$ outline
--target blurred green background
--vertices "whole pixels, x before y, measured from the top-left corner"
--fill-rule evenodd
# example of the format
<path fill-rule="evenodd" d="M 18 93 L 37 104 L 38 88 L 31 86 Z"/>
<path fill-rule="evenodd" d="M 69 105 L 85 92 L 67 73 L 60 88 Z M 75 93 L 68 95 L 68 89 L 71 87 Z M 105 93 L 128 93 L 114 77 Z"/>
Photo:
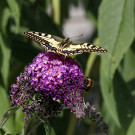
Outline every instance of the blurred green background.
<path fill-rule="evenodd" d="M 66 36 L 72 38 L 72 40 L 81 40 L 97 44 L 107 49 L 109 51 L 105 54 L 98 55 L 94 53 L 89 54 L 85 53 L 75 57 L 75 58 L 80 64 L 85 75 L 93 79 L 94 81 L 94 85 L 91 92 L 88 92 L 85 96 L 85 101 L 89 101 L 101 114 L 104 118 L 104 120 L 109 126 L 110 131 L 112 135 L 135 135 L 135 39 L 135 4 L 134 0 L 67 0 L 0 0 L 0 120 L 3 115 L 10 107 L 10 99 L 8 99 L 11 84 L 16 82 L 16 78 L 20 72 L 23 72 L 24 66 L 30 64 L 32 60 L 42 49 L 39 44 L 23 35 L 23 32 L 28 31 L 37 31 L 51 34 L 62 37 Z M 60 135 L 101 135 L 104 133 L 87 119 L 81 120 L 76 119 L 74 115 L 68 110 L 64 110 L 62 115 L 53 120 L 50 117 L 50 123 L 53 129 L 53 134 Z M 0 133 L 2 135 L 5 133 L 14 135 L 21 134 L 25 124 L 24 115 L 19 109 L 13 117 L 8 120 Z M 32 135 L 45 134 L 44 126 L 37 121 L 33 121 L 28 124 L 27 135 Z M 79 35 L 83 34 L 83 36 L 79 36 Z M 76 39 L 75 36 L 78 36 Z"/>

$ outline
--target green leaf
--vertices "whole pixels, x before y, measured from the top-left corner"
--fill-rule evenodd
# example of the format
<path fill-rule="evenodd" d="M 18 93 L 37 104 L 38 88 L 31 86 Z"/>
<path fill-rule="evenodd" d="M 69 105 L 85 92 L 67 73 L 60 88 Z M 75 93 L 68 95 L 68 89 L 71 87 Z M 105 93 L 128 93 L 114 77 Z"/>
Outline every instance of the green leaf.
<path fill-rule="evenodd" d="M 0 128 L 2 128 L 5 123 L 15 112 L 18 108 L 17 107 L 13 107 L 9 109 L 3 116 L 1 121 L 0 122 Z"/>
<path fill-rule="evenodd" d="M 55 131 L 54 130 L 51 126 L 48 120 L 46 119 L 47 120 L 42 120 L 42 122 L 43 122 L 46 134 L 47 135 L 55 135 Z"/>
<path fill-rule="evenodd" d="M 11 15 L 9 8 L 5 8 L 3 11 L 2 17 L 1 21 L 2 19 L 1 24 L 2 30 L 5 35 L 6 33 L 6 29 L 8 22 L 9 19 Z"/>
<path fill-rule="evenodd" d="M 17 29 L 19 29 L 20 21 L 20 9 L 18 8 L 20 8 L 18 3 L 17 0 L 7 0 L 7 2 L 11 10 L 12 15 L 15 21 Z"/>
<path fill-rule="evenodd" d="M 8 110 L 10 106 L 9 105 L 8 94 L 7 96 L 6 91 L 0 84 L 0 121 L 6 111 Z M 11 117 L 5 124 L 3 127 L 4 131 L 9 132 L 7 133 L 11 133 L 14 129 L 13 123 L 13 119 Z"/>
<path fill-rule="evenodd" d="M 121 74 L 123 78 L 126 83 L 126 87 L 128 88 L 128 93 L 125 94 L 125 98 L 122 102 L 122 103 L 121 107 L 124 104 L 124 107 L 122 108 L 126 108 L 124 110 L 120 109 L 119 113 L 121 113 L 123 115 L 126 111 L 128 118 L 126 121 L 126 117 L 122 118 L 121 119 L 121 123 L 125 123 L 128 125 L 123 127 L 129 130 L 127 130 L 127 134 L 131 135 L 130 134 L 135 132 L 135 128 L 133 128 L 134 122 L 135 124 L 135 120 L 134 116 L 135 110 L 134 106 L 135 106 L 134 100 L 135 92 L 135 84 L 134 86 L 135 78 L 135 63 L 132 61 L 135 61 L 135 48 L 133 51 L 133 48 L 131 49 L 129 49 L 124 58 L 120 67 L 119 66 L 119 71 Z M 135 45 L 135 43 L 132 45 L 133 46 Z M 126 91 L 126 89 L 123 90 Z M 125 103 L 123 102 L 127 102 Z"/>
<path fill-rule="evenodd" d="M 30 120 L 26 120 L 25 123 L 24 127 L 22 131 L 21 135 L 25 135 L 28 127 L 30 123 L 31 120 L 29 119 Z"/>
<path fill-rule="evenodd" d="M 2 21 L 3 11 L 6 6 L 6 1 L 5 0 L 3 1 L 1 0 L 0 3 L 0 21 L 1 19 Z M 1 21 L 0 22 L 0 30 L 1 28 Z"/>
<path fill-rule="evenodd" d="M 127 133 L 127 135 L 133 135 L 134 132 L 135 134 L 135 116 L 133 120 L 132 118 L 132 122 L 129 127 Z"/>
<path fill-rule="evenodd" d="M 126 132 L 129 126 L 132 121 L 132 120 L 134 117 L 135 108 L 134 107 L 135 105 L 134 100 L 131 94 L 127 84 L 124 79 L 120 73 L 120 72 L 117 71 L 114 78 L 113 85 L 113 89 L 114 93 L 115 101 L 117 104 L 117 111 L 119 118 L 119 120 L 124 131 Z"/>
<path fill-rule="evenodd" d="M 0 34 L 0 43 L 1 55 L 2 59 L 1 57 L 2 61 L 1 59 L 0 64 L 1 69 L 0 70 L 2 77 L 3 82 L 6 89 L 7 89 L 8 85 L 8 79 L 9 71 L 10 63 L 11 51 L 9 47 L 7 46 L 8 44 L 5 40 L 1 33 Z"/>
<path fill-rule="evenodd" d="M 49 33 L 54 34 L 54 35 L 57 34 L 56 36 L 62 36 L 62 34 L 59 27 L 54 23 L 51 17 L 50 17 L 46 14 L 45 14 L 44 10 L 38 10 L 34 16 L 30 15 L 33 14 L 32 10 L 30 10 L 30 8 L 26 6 L 24 6 L 26 7 L 22 9 L 22 13 L 23 17 L 21 21 L 24 22 L 22 21 L 27 21 L 28 24 L 27 25 L 28 28 L 33 31 L 37 31 Z"/>
<path fill-rule="evenodd" d="M 100 7 L 99 14 L 99 40 L 101 45 L 108 50 L 108 53 L 103 56 L 102 57 L 100 75 L 101 88 L 104 100 L 108 110 L 116 123 L 117 123 L 118 126 L 122 125 L 120 123 L 118 114 L 117 109 L 117 104 L 115 99 L 115 95 L 113 89 L 113 82 L 112 80 L 114 76 L 114 74 L 121 61 L 124 56 L 124 55 L 130 46 L 134 38 L 134 1 L 132 0 L 112 0 L 114 1 L 103 0 L 103 1 Z"/>
<path fill-rule="evenodd" d="M 133 89 L 133 85 L 135 90 L 135 88 L 134 84 L 135 76 L 135 61 L 134 63 L 135 59 L 135 51 L 133 49 L 129 49 L 124 58 L 122 62 L 122 64 L 119 69 L 119 70 L 121 73 L 124 79 L 127 83 L 130 83 L 128 84 L 131 89 L 131 84 Z M 132 45 L 135 46 L 135 43 Z"/>
<path fill-rule="evenodd" d="M 24 126 L 26 120 L 24 119 L 25 115 L 23 111 L 22 113 L 22 108 L 18 109 L 15 113 L 16 114 L 15 117 L 15 128 L 18 133 L 22 133 L 21 132 Z"/>
<path fill-rule="evenodd" d="M 124 54 L 128 49 L 133 41 L 134 37 L 134 1 L 132 0 L 126 0 L 120 1 L 122 0 L 116 0 L 110 1 L 104 0 L 101 5 L 99 15 L 99 36 L 100 44 L 105 47 L 108 51 L 108 55 L 103 57 L 104 61 L 105 62 L 101 65 L 104 65 L 105 69 L 109 79 L 112 79 L 117 68 L 120 62 L 124 55 Z"/>

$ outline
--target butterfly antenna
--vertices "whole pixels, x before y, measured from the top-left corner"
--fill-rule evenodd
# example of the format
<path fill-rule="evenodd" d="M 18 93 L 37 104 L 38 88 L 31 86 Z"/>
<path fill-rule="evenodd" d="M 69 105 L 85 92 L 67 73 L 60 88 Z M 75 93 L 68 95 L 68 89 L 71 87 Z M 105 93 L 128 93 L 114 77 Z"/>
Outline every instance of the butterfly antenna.
<path fill-rule="evenodd" d="M 78 37 L 82 37 L 83 35 L 82 33 L 81 35 L 77 36 L 70 37 L 70 39 Z"/>
<path fill-rule="evenodd" d="M 68 38 L 69 38 L 68 34 L 66 33 L 63 27 L 62 26 L 62 31 L 64 35 Z"/>

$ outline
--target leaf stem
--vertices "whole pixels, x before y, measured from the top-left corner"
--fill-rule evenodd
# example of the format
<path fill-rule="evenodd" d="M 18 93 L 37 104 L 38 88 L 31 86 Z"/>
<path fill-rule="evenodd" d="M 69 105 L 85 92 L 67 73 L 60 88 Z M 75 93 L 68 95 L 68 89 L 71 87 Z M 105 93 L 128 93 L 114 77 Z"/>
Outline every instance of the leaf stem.
<path fill-rule="evenodd" d="M 75 126 L 76 124 L 76 118 L 71 112 L 71 115 L 68 129 L 66 135 L 73 135 L 74 133 Z"/>
<path fill-rule="evenodd" d="M 59 25 L 60 23 L 60 0 L 52 0 L 52 3 L 53 15 L 54 22 Z"/>
<path fill-rule="evenodd" d="M 97 56 L 96 54 L 90 54 L 86 65 L 85 76 L 89 76 L 91 70 L 94 62 Z"/>
<path fill-rule="evenodd" d="M 87 61 L 85 72 L 85 76 L 89 76 L 91 70 L 94 62 L 97 56 L 97 54 L 93 53 L 92 52 L 89 56 L 89 57 Z M 99 43 L 99 42 L 98 38 L 96 38 L 95 43 L 97 46 Z"/>

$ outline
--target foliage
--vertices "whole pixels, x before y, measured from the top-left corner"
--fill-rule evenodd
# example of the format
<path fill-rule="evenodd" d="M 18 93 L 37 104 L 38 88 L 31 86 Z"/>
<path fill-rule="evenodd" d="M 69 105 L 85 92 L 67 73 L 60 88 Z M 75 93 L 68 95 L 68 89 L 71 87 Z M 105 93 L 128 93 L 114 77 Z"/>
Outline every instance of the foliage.
<path fill-rule="evenodd" d="M 120 135 L 118 134 L 127 135 L 133 135 L 135 132 L 134 124 L 135 125 L 135 85 L 134 86 L 135 78 L 135 40 L 134 42 L 135 34 L 135 30 L 134 26 L 135 22 L 135 14 L 134 16 L 135 7 L 134 0 L 84 0 L 83 3 L 87 17 L 95 23 L 96 31 L 92 39 L 93 41 L 97 38 L 96 42 L 98 45 L 98 40 L 100 45 L 108 50 L 108 52 L 100 57 L 94 54 L 83 54 L 76 57 L 86 75 L 94 79 L 94 85 L 93 89 L 98 93 L 94 101 L 100 101 L 99 105 L 99 109 L 105 120 L 109 125 L 111 134 Z M 1 0 L 0 5 L 0 75 L 0 120 L 4 114 L 10 107 L 10 102 L 8 98 L 11 84 L 15 82 L 16 78 L 26 65 L 31 62 L 34 57 L 41 51 L 41 48 L 34 42 L 23 35 L 23 32 L 31 30 L 34 31 L 38 31 L 63 37 L 60 28 L 62 27 L 64 20 L 69 17 L 69 6 L 72 4 L 77 7 L 80 1 L 76 0 L 29 0 Z M 78 129 L 73 115 L 66 109 L 55 121 L 50 118 L 49 121 L 44 121 L 42 124 L 35 120 L 27 121 L 23 119 L 24 115 L 20 109 L 14 114 L 14 116 L 8 119 L 0 132 L 0 134 L 22 134 L 26 133 L 41 134 L 45 134 L 46 129 L 48 134 L 64 135 L 63 134 L 76 135 L 98 133 L 98 129 L 93 126 L 88 119 L 78 122 L 80 128 Z M 50 4 L 52 8 L 52 15 L 48 15 L 46 12 Z M 89 97 L 89 93 L 88 92 L 86 99 L 93 101 Z M 85 130 L 83 132 L 81 127 Z M 45 124 L 45 130 L 43 129 Z"/>

